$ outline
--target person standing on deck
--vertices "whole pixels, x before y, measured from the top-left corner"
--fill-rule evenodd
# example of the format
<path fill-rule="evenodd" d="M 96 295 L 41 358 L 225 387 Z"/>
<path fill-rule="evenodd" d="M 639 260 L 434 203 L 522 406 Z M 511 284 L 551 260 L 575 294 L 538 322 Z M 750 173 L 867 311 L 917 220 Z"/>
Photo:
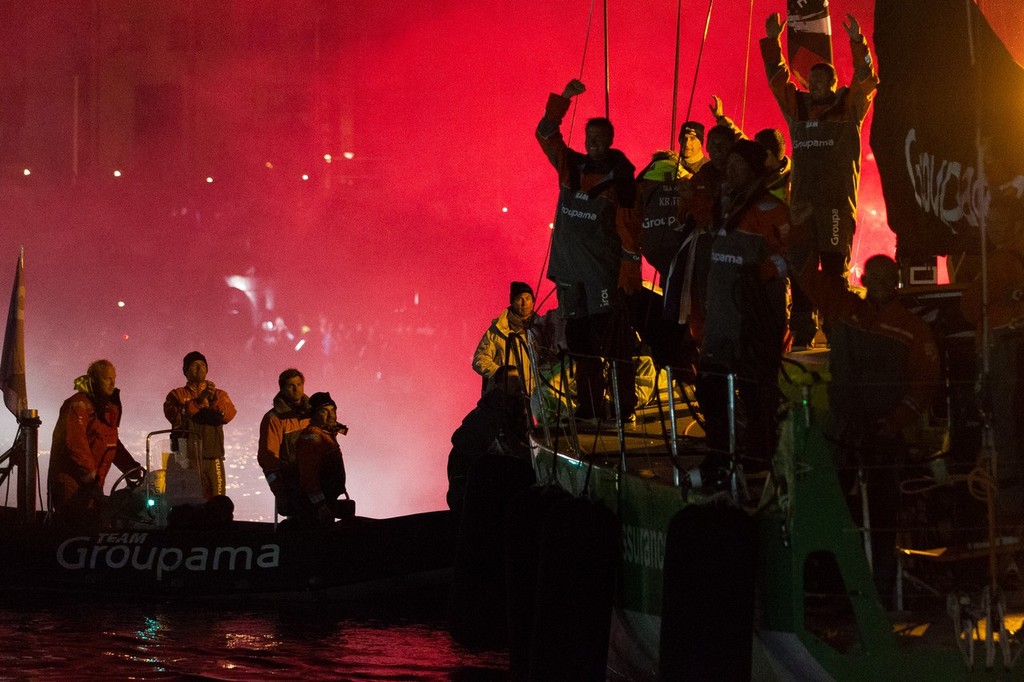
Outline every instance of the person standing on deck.
<path fill-rule="evenodd" d="M 237 412 L 228 394 L 206 379 L 208 368 L 205 356 L 198 351 L 192 351 L 183 358 L 183 372 L 187 379 L 186 386 L 170 390 L 163 405 L 164 414 L 173 429 L 186 433 L 191 432 L 200 435 L 202 446 L 199 465 L 202 481 L 203 496 L 208 500 L 214 496 L 226 494 L 226 477 L 223 459 L 225 455 L 223 425 L 231 421 Z M 177 440 L 177 435 L 172 432 L 172 440 Z"/>
<path fill-rule="evenodd" d="M 607 386 L 601 357 L 615 361 L 622 415 L 631 415 L 636 403 L 632 339 L 623 295 L 637 294 L 641 287 L 640 229 L 632 215 L 635 168 L 621 151 L 611 148 L 615 131 L 608 118 L 589 119 L 585 129 L 586 155 L 569 149 L 559 130 L 572 98 L 586 91 L 583 83 L 575 79 L 569 82 L 561 95 L 551 93 L 535 136 L 558 175 L 560 191 L 556 212 L 547 277 L 556 284 L 559 311 L 567 318 L 566 335 L 568 350 L 576 364 L 578 417 L 588 419 L 605 417 L 604 394 Z"/>
<path fill-rule="evenodd" d="M 74 383 L 76 393 L 62 404 L 54 428 L 48 472 L 48 487 L 50 507 L 62 522 L 89 527 L 102 524 L 106 499 L 103 492 L 106 477 L 112 464 L 124 473 L 137 472 L 129 481 L 134 485 L 141 483 L 144 470 L 119 440 L 118 429 L 122 412 L 119 390 L 116 386 L 116 370 L 109 360 L 98 360 L 90 364 L 86 374 L 77 378 Z"/>
<path fill-rule="evenodd" d="M 855 227 L 861 162 L 861 128 L 878 84 L 870 51 L 856 19 L 848 13 L 844 28 L 849 36 L 854 68 L 853 83 L 848 87 L 838 88 L 835 67 L 823 62 L 812 67 L 808 76 L 809 92 L 799 91 L 790 78 L 791 74 L 782 54 L 780 38 L 785 26 L 778 13 L 769 16 L 766 22 L 766 37 L 759 41 L 770 87 L 789 126 L 793 150 L 793 164 L 790 206 L 793 228 L 791 238 L 791 258 L 795 267 L 802 269 L 807 261 L 845 287 L 850 264 Z M 817 330 L 812 307 L 805 293 L 798 286 L 794 288 L 791 322 L 795 346 L 806 346 L 812 343 Z"/>
<path fill-rule="evenodd" d="M 928 410 L 940 382 L 939 353 L 928 325 L 906 308 L 898 298 L 899 270 L 896 262 L 883 254 L 867 259 L 861 280 L 867 291 L 864 300 L 831 277 L 809 265 L 796 273 L 796 280 L 819 309 L 830 328 L 829 439 L 835 444 L 836 462 L 844 490 L 850 490 L 861 465 L 867 486 L 870 519 L 872 527 L 872 563 L 879 592 L 883 599 L 893 591 L 896 568 L 896 529 L 899 518 L 899 468 L 907 456 L 902 432 Z M 853 519 L 861 519 L 861 504 L 850 502 Z"/>
<path fill-rule="evenodd" d="M 275 499 L 277 512 L 286 516 L 296 513 L 298 509 L 296 502 L 300 496 L 296 458 L 296 440 L 309 423 L 310 417 L 309 399 L 304 392 L 304 374 L 296 368 L 289 368 L 280 373 L 278 381 L 279 389 L 273 400 L 273 407 L 264 416 L 260 424 L 258 450 L 258 461 Z"/>
<path fill-rule="evenodd" d="M 712 483 L 723 480 L 722 471 L 729 466 L 729 441 L 728 374 L 735 375 L 738 411 L 745 416 L 746 427 L 738 440 L 738 453 L 767 466 L 774 450 L 780 393 L 776 384 L 786 336 L 786 287 L 787 265 L 783 256 L 789 231 L 789 216 L 785 205 L 764 188 L 767 152 L 756 141 L 738 140 L 727 156 L 726 175 L 715 219 L 708 274 L 705 327 L 701 349 L 697 396 L 703 412 L 709 452 L 701 466 L 703 476 Z"/>

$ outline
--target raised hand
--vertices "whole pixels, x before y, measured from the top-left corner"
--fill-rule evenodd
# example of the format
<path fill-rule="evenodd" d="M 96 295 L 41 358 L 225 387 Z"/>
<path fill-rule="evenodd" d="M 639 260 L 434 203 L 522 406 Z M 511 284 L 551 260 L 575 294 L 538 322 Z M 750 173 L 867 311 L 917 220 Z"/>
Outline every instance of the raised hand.
<path fill-rule="evenodd" d="M 716 120 L 724 116 L 724 108 L 723 103 L 720 97 L 713 94 L 712 97 L 712 102 L 709 106 L 712 115 Z"/>
<path fill-rule="evenodd" d="M 766 20 L 766 37 L 773 39 L 778 39 L 785 27 L 786 22 L 781 20 L 781 15 L 778 13 L 772 13 Z"/>
<path fill-rule="evenodd" d="M 566 86 L 563 92 L 562 96 L 568 99 L 587 91 L 585 86 L 579 79 L 572 79 Z"/>
<path fill-rule="evenodd" d="M 863 38 L 859 24 L 853 14 L 847 13 L 846 17 L 848 21 L 843 23 L 843 27 L 846 31 L 851 41 L 858 42 Z"/>

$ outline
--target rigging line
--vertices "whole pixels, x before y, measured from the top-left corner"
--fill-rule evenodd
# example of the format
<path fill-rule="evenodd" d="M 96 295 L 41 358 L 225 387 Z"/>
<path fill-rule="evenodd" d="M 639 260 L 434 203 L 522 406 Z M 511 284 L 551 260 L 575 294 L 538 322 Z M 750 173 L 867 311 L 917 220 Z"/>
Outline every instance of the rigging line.
<path fill-rule="evenodd" d="M 682 0 L 677 0 L 677 9 L 676 34 L 673 78 L 673 88 L 671 114 L 671 121 L 669 150 L 675 150 L 677 142 L 676 133 L 676 120 L 678 96 L 679 74 L 679 57 L 681 41 L 681 32 Z M 677 166 L 682 164 L 681 154 L 677 161 Z M 678 151 L 682 152 L 682 148 Z"/>
<path fill-rule="evenodd" d="M 704 29 L 697 61 L 694 73 L 693 83 L 691 89 L 690 97 L 687 109 L 686 120 L 690 120 L 690 118 L 695 90 L 701 64 L 703 52 L 708 34 L 713 4 L 713 0 L 709 0 Z"/>
<path fill-rule="evenodd" d="M 603 5 L 603 12 L 604 64 L 605 86 L 605 118 L 610 120 L 610 65 L 609 54 L 608 31 L 608 0 L 604 0 Z"/>
<path fill-rule="evenodd" d="M 748 28 L 743 86 L 743 93 L 741 110 L 740 127 L 741 131 L 745 129 L 745 115 L 747 100 L 750 56 L 750 52 L 752 36 L 752 23 L 754 4 L 754 0 L 750 0 L 748 16 Z"/>
<path fill-rule="evenodd" d="M 584 47 L 578 79 L 582 82 L 586 61 L 593 18 L 595 0 L 591 0 L 591 5 L 585 35 Z M 570 121 L 570 127 L 568 136 L 566 142 L 567 146 L 571 146 L 572 137 L 578 102 L 578 97 L 573 98 L 573 106 Z"/>

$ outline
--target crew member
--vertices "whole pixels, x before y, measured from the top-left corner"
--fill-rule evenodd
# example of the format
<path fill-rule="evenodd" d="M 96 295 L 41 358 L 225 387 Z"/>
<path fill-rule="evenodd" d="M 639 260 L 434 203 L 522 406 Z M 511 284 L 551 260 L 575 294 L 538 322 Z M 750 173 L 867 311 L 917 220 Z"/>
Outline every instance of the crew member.
<path fill-rule="evenodd" d="M 560 312 L 567 318 L 566 337 L 568 349 L 576 364 L 578 418 L 591 419 L 605 417 L 603 398 L 607 387 L 601 357 L 615 360 L 619 398 L 623 415 L 631 414 L 636 402 L 632 336 L 622 295 L 639 293 L 641 285 L 640 231 L 632 214 L 635 168 L 621 151 L 611 148 L 615 131 L 608 118 L 589 119 L 585 129 L 586 156 L 568 148 L 559 130 L 572 98 L 586 91 L 583 83 L 575 79 L 569 82 L 561 95 L 551 94 L 535 133 L 540 146 L 557 171 L 560 189 L 547 277 L 556 284 Z"/>
<path fill-rule="evenodd" d="M 174 431 L 172 438 L 178 446 L 183 438 L 188 443 L 194 433 L 200 438 L 201 446 L 199 469 L 201 474 L 203 495 L 208 500 L 214 496 L 226 494 L 226 478 L 224 464 L 225 455 L 223 425 L 231 421 L 237 413 L 236 409 L 227 393 L 206 379 L 208 368 L 205 356 L 198 351 L 192 351 L 183 358 L 183 372 L 188 381 L 185 386 L 171 390 L 166 397 L 163 408 L 165 415 Z"/>
<path fill-rule="evenodd" d="M 780 37 L 785 25 L 777 12 L 766 20 L 766 36 L 760 43 L 770 87 L 789 125 L 793 151 L 793 163 L 790 202 L 792 225 L 790 256 L 796 268 L 803 269 L 806 261 L 846 287 L 854 237 L 861 162 L 861 128 L 878 84 L 869 48 L 856 19 L 848 13 L 844 28 L 849 36 L 854 68 L 853 82 L 850 86 L 837 89 L 836 70 L 830 63 L 819 63 L 812 67 L 808 76 L 809 93 L 798 90 L 782 55 Z M 797 285 L 794 289 L 791 322 L 795 346 L 811 345 L 817 332 L 812 305 Z"/>
<path fill-rule="evenodd" d="M 277 512 L 286 516 L 297 512 L 299 507 L 295 504 L 300 495 L 296 459 L 296 443 L 301 433 L 309 423 L 309 399 L 304 392 L 304 374 L 297 369 L 289 368 L 280 373 L 278 380 L 279 390 L 273 400 L 273 406 L 264 416 L 260 424 L 258 450 L 258 462 L 275 499 Z"/>
<path fill-rule="evenodd" d="M 89 526 L 102 523 L 105 509 L 104 484 L 111 464 L 130 476 L 129 483 L 135 485 L 141 482 L 144 470 L 119 440 L 118 429 L 122 411 L 119 391 L 116 387 L 116 371 L 110 360 L 98 360 L 89 365 L 86 374 L 77 378 L 73 384 L 77 392 L 62 404 L 54 429 L 48 473 L 48 486 L 51 508 L 64 522 Z"/>
<path fill-rule="evenodd" d="M 343 458 L 337 439 L 337 433 L 347 434 L 347 427 L 337 422 L 336 405 L 328 392 L 316 392 L 309 398 L 310 420 L 296 442 L 296 457 L 300 486 L 307 499 L 298 517 L 315 518 L 320 524 L 330 524 L 345 513 L 338 499 L 346 490 L 346 476 Z"/>

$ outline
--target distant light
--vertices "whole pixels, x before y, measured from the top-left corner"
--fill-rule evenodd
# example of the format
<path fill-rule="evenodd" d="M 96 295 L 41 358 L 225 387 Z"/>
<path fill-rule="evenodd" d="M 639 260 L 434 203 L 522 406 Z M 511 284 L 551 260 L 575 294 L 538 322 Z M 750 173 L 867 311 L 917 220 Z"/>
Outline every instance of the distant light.
<path fill-rule="evenodd" d="M 156 500 L 155 500 L 151 498 L 147 500 L 147 506 L 152 507 L 156 505 Z"/>
<path fill-rule="evenodd" d="M 121 308 L 125 307 L 125 303 L 123 300 L 119 300 L 117 303 L 117 305 L 120 309 Z"/>
<path fill-rule="evenodd" d="M 503 213 L 507 213 L 508 211 L 508 207 L 502 207 L 502 209 L 501 209 Z"/>
<path fill-rule="evenodd" d="M 871 209 L 870 212 L 872 216 L 877 216 L 878 214 L 877 210 L 875 209 Z"/>
<path fill-rule="evenodd" d="M 23 175 L 26 176 L 32 175 L 30 169 L 26 168 L 23 171 Z"/>
<path fill-rule="evenodd" d="M 343 153 L 344 158 L 350 160 L 354 158 L 354 153 L 350 151 L 348 151 Z"/>
<path fill-rule="evenodd" d="M 268 161 L 265 164 L 265 168 L 269 169 L 273 169 L 273 165 L 272 162 Z"/>
<path fill-rule="evenodd" d="M 309 177 L 309 175 L 307 174 L 303 174 L 301 177 L 303 181 L 308 181 Z"/>
<path fill-rule="evenodd" d="M 297 352 L 305 345 L 305 338 L 304 338 L 299 340 L 299 341 L 296 345 L 294 350 Z"/>
<path fill-rule="evenodd" d="M 208 183 L 212 183 L 213 182 L 213 178 L 211 176 L 207 176 L 206 178 L 206 182 Z"/>
<path fill-rule="evenodd" d="M 114 177 L 121 177 L 122 174 L 120 170 L 114 170 L 113 173 Z"/>
<path fill-rule="evenodd" d="M 273 321 L 267 320 L 265 320 L 262 324 L 262 328 L 266 331 L 271 331 L 274 329 L 274 325 Z"/>
<path fill-rule="evenodd" d="M 419 303 L 419 295 L 417 291 L 414 295 L 414 305 L 418 305 Z"/>
<path fill-rule="evenodd" d="M 129 339 L 129 335 L 127 334 L 123 334 L 122 336 L 122 340 L 126 341 Z"/>
<path fill-rule="evenodd" d="M 325 154 L 324 157 L 323 157 L 326 163 L 331 163 L 332 161 L 332 155 L 330 154 Z"/>
<path fill-rule="evenodd" d="M 554 223 L 552 222 L 551 224 L 550 222 L 548 226 L 550 230 L 554 228 Z"/>

